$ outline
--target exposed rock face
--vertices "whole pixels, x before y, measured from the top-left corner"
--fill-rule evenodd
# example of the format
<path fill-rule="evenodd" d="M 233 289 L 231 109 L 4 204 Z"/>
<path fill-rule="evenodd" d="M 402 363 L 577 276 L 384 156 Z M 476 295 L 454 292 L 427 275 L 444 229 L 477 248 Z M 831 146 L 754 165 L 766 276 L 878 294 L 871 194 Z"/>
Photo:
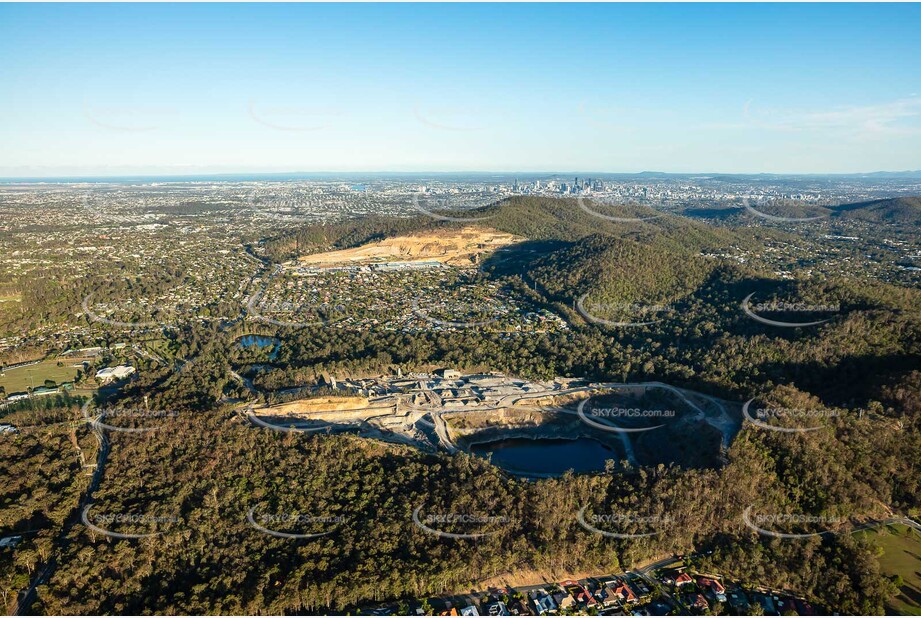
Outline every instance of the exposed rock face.
<path fill-rule="evenodd" d="M 534 439 L 575 439 L 581 437 L 590 437 L 601 440 L 616 448 L 620 448 L 620 440 L 601 435 L 571 415 L 511 407 L 489 413 L 444 414 L 443 417 L 448 427 L 452 441 L 465 451 L 476 444 L 500 440 L 519 438 Z"/>
<path fill-rule="evenodd" d="M 443 229 L 390 238 L 353 248 L 303 256 L 298 259 L 296 266 L 330 267 L 346 265 L 355 266 L 390 261 L 435 261 L 455 265 L 469 265 L 478 261 L 481 255 L 487 255 L 497 249 L 524 240 L 511 234 L 479 226 L 466 226 L 460 229 Z"/>
<path fill-rule="evenodd" d="M 304 419 L 338 422 L 340 421 L 353 422 L 384 414 L 393 413 L 394 405 L 380 406 L 370 406 L 368 398 L 364 397 L 340 396 L 323 397 L 298 400 L 272 406 L 265 406 L 254 408 L 253 413 L 261 415 L 275 417 L 296 417 Z"/>

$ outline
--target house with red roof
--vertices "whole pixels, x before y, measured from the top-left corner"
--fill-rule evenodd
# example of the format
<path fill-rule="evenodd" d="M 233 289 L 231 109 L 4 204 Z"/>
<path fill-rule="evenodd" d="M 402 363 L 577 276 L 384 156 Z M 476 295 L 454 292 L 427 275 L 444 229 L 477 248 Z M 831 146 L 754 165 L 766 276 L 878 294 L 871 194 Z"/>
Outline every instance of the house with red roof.
<path fill-rule="evenodd" d="M 619 600 L 622 605 L 636 603 L 638 599 L 635 593 L 629 585 L 622 581 L 617 581 L 611 588 L 615 598 Z"/>
<path fill-rule="evenodd" d="M 571 594 L 577 603 L 585 607 L 595 607 L 600 605 L 591 593 L 579 583 L 572 580 L 567 580 L 560 583 L 560 586 Z"/>
<path fill-rule="evenodd" d="M 703 595 L 698 593 L 694 593 L 689 596 L 687 600 L 687 605 L 692 609 L 702 612 L 709 611 L 710 607 L 707 601 Z"/>
<path fill-rule="evenodd" d="M 707 591 L 713 595 L 717 601 L 725 603 L 727 599 L 724 586 L 717 580 L 713 578 L 702 576 L 698 576 L 697 583 L 702 590 Z"/>

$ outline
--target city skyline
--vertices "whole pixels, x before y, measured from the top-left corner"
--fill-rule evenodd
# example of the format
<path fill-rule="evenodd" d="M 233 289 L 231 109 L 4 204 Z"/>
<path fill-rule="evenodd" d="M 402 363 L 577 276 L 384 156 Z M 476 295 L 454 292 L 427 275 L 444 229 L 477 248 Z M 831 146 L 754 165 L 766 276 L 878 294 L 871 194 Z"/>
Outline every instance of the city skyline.
<path fill-rule="evenodd" d="M 204 5 L 0 6 L 0 57 L 6 58 L 0 128 L 0 178 L 277 173 L 634 173 L 638 172 L 828 174 L 921 169 L 917 140 L 921 133 L 921 79 L 913 65 L 921 49 L 916 36 L 921 19 L 918 5 L 740 5 L 721 7 L 701 5 L 422 5 L 315 5 Z"/>

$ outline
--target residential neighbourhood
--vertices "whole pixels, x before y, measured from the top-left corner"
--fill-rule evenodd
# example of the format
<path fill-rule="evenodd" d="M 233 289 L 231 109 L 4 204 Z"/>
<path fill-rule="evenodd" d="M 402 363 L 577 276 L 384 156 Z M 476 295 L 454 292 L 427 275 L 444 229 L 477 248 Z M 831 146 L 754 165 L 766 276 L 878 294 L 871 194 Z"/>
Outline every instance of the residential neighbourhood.
<path fill-rule="evenodd" d="M 375 326 L 405 332 L 460 330 L 471 325 L 507 334 L 566 330 L 569 326 L 560 316 L 532 304 L 518 292 L 501 282 L 477 280 L 475 268 L 457 268 L 434 261 L 419 261 L 337 266 L 319 268 L 292 266 L 268 281 L 265 290 L 251 306 L 252 313 L 263 320 L 287 323 L 312 323 L 323 321 L 333 328 L 366 329 Z M 408 289 L 414 290 L 410 300 L 404 292 Z"/>
<path fill-rule="evenodd" d="M 700 615 L 762 615 L 771 616 L 792 615 L 809 616 L 821 613 L 807 601 L 788 591 L 775 590 L 769 587 L 745 585 L 724 575 L 698 572 L 684 556 L 658 562 L 648 569 L 628 571 L 620 574 L 573 580 L 565 580 L 515 588 L 494 588 L 468 594 L 358 609 L 358 615 L 509 616 L 553 616 L 576 615 L 631 616 Z"/>

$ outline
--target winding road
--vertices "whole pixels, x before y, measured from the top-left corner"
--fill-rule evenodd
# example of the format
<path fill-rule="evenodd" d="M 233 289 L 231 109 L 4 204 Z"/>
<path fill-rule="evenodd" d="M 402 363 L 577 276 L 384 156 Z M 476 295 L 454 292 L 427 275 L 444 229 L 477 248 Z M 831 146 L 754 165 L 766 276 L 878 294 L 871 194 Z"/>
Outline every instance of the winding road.
<path fill-rule="evenodd" d="M 80 515 L 87 504 L 92 503 L 92 494 L 98 488 L 102 478 L 105 464 L 110 450 L 110 443 L 104 432 L 96 423 L 102 416 L 92 418 L 89 424 L 99 446 L 97 457 L 97 464 L 87 489 L 82 496 L 76 509 L 69 517 L 55 541 L 57 548 L 42 569 L 32 580 L 29 587 L 22 595 L 13 615 L 23 615 L 28 611 L 35 599 L 37 587 L 47 582 L 57 566 L 59 557 L 67 543 L 67 536 L 75 524 L 80 521 Z"/>

